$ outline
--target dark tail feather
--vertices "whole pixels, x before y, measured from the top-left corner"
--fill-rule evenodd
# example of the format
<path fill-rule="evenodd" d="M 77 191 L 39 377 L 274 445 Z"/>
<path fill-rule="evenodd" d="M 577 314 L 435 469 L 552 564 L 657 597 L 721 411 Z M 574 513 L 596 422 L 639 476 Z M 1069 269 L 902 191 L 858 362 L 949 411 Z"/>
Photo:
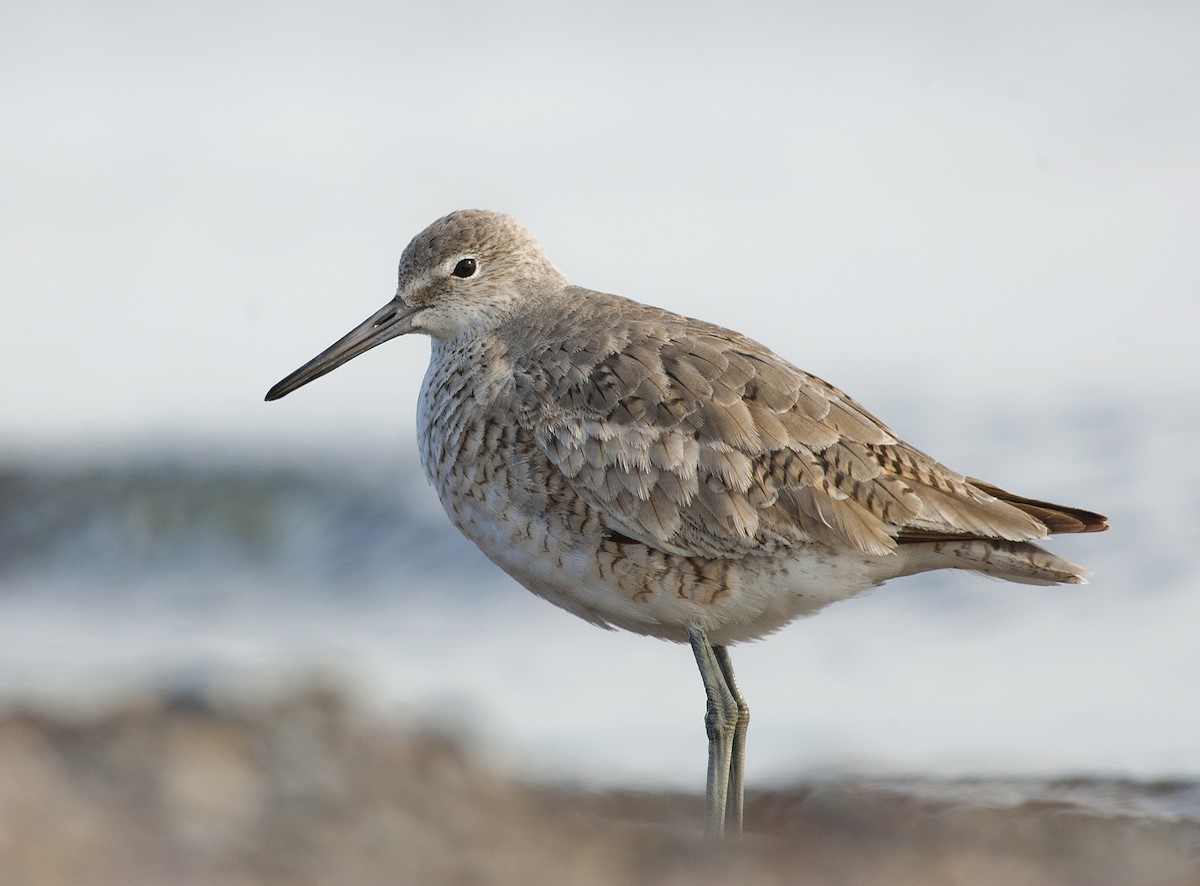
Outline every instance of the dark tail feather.
<path fill-rule="evenodd" d="M 1049 503 L 1019 496 L 982 481 L 968 477 L 969 483 L 984 492 L 1014 506 L 1043 523 L 1051 534 L 1079 533 L 1104 531 L 1108 529 L 1107 517 L 1082 509 Z"/>

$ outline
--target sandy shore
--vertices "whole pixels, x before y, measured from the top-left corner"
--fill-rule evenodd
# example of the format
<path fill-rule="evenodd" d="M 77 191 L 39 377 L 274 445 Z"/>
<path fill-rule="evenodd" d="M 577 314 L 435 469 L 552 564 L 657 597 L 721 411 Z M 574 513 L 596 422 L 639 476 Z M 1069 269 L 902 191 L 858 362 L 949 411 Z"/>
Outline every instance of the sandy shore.
<path fill-rule="evenodd" d="M 1067 789 L 1043 798 L 995 800 L 1005 783 L 962 784 L 826 781 L 755 792 L 748 797 L 747 836 L 738 847 L 713 847 L 702 838 L 700 795 L 593 791 L 525 784 L 496 771 L 452 737 L 410 731 L 373 721 L 333 692 L 312 690 L 260 704 L 221 702 L 199 696 L 154 699 L 81 720 L 11 710 L 0 716 L 0 882 L 1 886 L 135 884 L 250 886 L 254 884 L 689 884 L 824 884 L 1078 886 L 1195 886 L 1200 883 L 1200 823 L 1073 802 Z M 1196 790 L 1195 785 L 1125 785 L 1126 792 Z M 1075 783 L 1079 796 L 1097 792 L 1094 785 Z"/>

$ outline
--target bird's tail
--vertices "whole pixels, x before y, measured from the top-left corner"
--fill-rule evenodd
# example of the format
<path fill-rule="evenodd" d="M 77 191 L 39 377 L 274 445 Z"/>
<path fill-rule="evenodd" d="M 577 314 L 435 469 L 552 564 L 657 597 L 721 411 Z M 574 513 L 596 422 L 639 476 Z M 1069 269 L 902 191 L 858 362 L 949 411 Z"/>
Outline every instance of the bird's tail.
<path fill-rule="evenodd" d="M 1086 584 L 1089 571 L 1032 543 L 972 538 L 925 542 L 903 546 L 899 551 L 905 558 L 905 568 L 902 574 L 911 574 L 936 569 L 955 568 L 968 570 L 1010 581 L 1033 585 Z"/>
<path fill-rule="evenodd" d="M 1104 531 L 1108 529 L 1107 517 L 1079 508 L 1054 504 L 1017 495 L 985 482 L 968 477 L 968 483 L 987 494 L 1007 503 L 1028 514 L 1045 525 L 1049 534 L 1079 533 Z"/>

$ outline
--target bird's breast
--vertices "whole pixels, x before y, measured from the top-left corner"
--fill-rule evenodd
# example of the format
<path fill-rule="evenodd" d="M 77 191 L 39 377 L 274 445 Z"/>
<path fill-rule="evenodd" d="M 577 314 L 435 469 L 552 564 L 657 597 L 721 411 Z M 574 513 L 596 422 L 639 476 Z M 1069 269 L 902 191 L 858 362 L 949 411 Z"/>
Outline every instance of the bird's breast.
<path fill-rule="evenodd" d="M 466 524 L 476 512 L 490 513 L 494 519 L 517 521 L 544 516 L 554 506 L 550 499 L 561 492 L 562 480 L 554 474 L 530 431 L 519 419 L 522 405 L 515 401 L 513 374 L 502 346 L 482 340 L 451 348 L 436 341 L 418 405 L 418 434 L 423 468 L 453 523 L 482 547 L 488 540 L 477 538 L 478 528 Z"/>

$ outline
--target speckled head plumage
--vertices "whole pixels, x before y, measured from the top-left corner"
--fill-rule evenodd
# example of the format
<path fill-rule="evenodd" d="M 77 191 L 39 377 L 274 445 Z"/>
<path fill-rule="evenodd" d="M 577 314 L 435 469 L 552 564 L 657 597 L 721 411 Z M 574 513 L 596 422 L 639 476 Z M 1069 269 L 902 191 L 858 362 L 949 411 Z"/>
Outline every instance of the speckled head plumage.
<path fill-rule="evenodd" d="M 486 210 L 471 209 L 456 211 L 439 218 L 414 237 L 403 251 L 399 264 L 399 276 L 401 284 L 408 278 L 425 273 L 430 269 L 457 258 L 471 256 L 482 261 L 492 261 L 517 255 L 538 257 L 541 261 L 533 262 L 537 267 L 552 267 L 536 237 L 526 228 L 509 215 Z"/>
<path fill-rule="evenodd" d="M 456 211 L 435 221 L 409 242 L 399 262 L 397 298 L 421 312 L 413 316 L 411 330 L 442 338 L 450 337 L 472 326 L 497 322 L 514 306 L 547 291 L 560 289 L 567 284 L 564 275 L 552 264 L 536 237 L 512 217 L 496 212 L 475 209 Z"/>

